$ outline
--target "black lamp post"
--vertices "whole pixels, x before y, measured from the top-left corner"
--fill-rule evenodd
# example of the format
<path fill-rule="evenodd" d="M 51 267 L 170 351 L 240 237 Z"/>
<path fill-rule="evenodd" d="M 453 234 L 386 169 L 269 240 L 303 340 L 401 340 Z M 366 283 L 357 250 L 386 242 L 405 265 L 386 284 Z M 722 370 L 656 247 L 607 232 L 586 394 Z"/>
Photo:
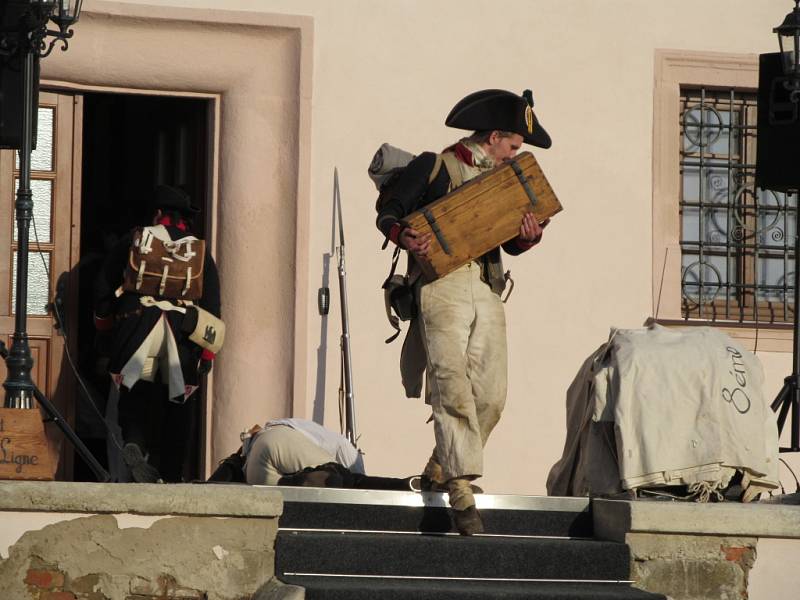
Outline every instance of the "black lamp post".
<path fill-rule="evenodd" d="M 15 205 L 18 236 L 15 315 L 15 329 L 9 354 L 6 360 L 7 378 L 3 385 L 6 391 L 5 408 L 31 408 L 35 388 L 30 374 L 33 363 L 27 336 L 27 302 L 29 231 L 33 208 L 32 193 L 30 187 L 31 155 L 37 110 L 33 100 L 39 83 L 35 79 L 35 67 L 37 59 L 49 55 L 59 40 L 63 51 L 67 49 L 68 39 L 74 34 L 70 28 L 79 18 L 82 0 L 5 0 L 4 28 L 0 33 L 0 53 L 6 57 L 18 57 L 23 73 L 23 89 L 22 132 L 19 150 L 20 176 Z M 54 22 L 58 29 L 47 29 L 50 21 Z"/>

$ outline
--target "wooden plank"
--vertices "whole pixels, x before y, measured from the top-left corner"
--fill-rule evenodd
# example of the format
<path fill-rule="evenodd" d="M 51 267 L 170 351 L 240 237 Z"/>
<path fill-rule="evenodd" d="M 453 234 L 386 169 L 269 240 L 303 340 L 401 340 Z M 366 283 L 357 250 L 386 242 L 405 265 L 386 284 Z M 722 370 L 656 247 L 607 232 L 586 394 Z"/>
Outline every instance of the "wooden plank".
<path fill-rule="evenodd" d="M 29 337 L 28 342 L 33 363 L 31 371 L 31 378 L 35 385 L 44 391 L 47 387 L 48 381 L 48 364 L 47 360 L 49 353 L 49 338 L 40 339 Z M 7 373 L 5 361 L 0 360 L 0 381 L 5 381 L 7 377 Z M 6 345 L 10 351 L 12 343 L 12 334 L 0 333 Z"/>
<path fill-rule="evenodd" d="M 0 479 L 53 480 L 55 471 L 56 460 L 44 432 L 41 413 L 34 409 L 14 409 L 0 408 Z"/>
<path fill-rule="evenodd" d="M 450 193 L 408 216 L 404 221 L 409 226 L 422 233 L 432 233 L 431 249 L 425 259 L 417 258 L 423 273 L 428 280 L 435 280 L 445 275 L 518 235 L 523 215 L 530 212 L 541 222 L 561 211 L 562 207 L 535 158 L 530 152 L 522 152 L 515 160 L 534 193 L 537 202 L 533 205 L 525 189 L 509 161 L 477 177 Z M 438 237 L 433 230 L 428 213 L 440 230 Z"/>
<path fill-rule="evenodd" d="M 29 316 L 27 320 L 27 332 L 30 337 L 49 337 L 52 333 L 52 318 L 47 314 L 46 316 Z M 0 335 L 13 333 L 15 318 L 14 316 L 0 316 Z"/>

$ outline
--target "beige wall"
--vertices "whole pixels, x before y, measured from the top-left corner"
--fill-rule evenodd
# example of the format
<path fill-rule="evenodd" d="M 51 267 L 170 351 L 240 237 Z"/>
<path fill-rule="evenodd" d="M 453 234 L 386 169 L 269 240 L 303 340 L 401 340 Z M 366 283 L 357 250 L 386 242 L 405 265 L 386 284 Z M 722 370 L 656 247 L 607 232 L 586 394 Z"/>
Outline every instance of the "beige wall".
<path fill-rule="evenodd" d="M 344 203 L 358 427 L 370 472 L 404 475 L 419 471 L 432 446 L 432 432 L 423 403 L 403 398 L 396 367 L 401 343 L 383 344 L 388 333 L 379 288 L 390 262 L 374 225 L 374 188 L 364 173 L 374 150 L 385 140 L 415 152 L 440 149 L 460 135 L 441 124 L 450 107 L 465 94 L 480 88 L 534 89 L 537 114 L 554 139 L 553 148 L 536 154 L 566 209 L 549 227 L 543 245 L 524 257 L 507 259 L 518 285 L 507 308 L 510 351 L 509 397 L 506 412 L 487 448 L 484 485 L 489 491 L 542 494 L 548 469 L 560 455 L 564 441 L 564 392 L 584 358 L 605 340 L 610 326 L 637 327 L 652 314 L 651 229 L 654 65 L 656 49 L 746 53 L 772 52 L 777 43 L 770 30 L 792 6 L 784 0 L 721 0 L 654 2 L 639 0 L 514 0 L 498 4 L 464 1 L 226 0 L 226 9 L 313 17 L 313 86 L 310 145 L 310 208 L 307 287 L 299 301 L 296 377 L 295 416 L 323 417 L 327 425 L 338 427 L 337 404 L 339 319 L 335 269 L 331 270 L 332 311 L 327 323 L 317 315 L 316 296 L 329 243 L 333 166 L 338 166 Z M 279 415 L 287 385 L 269 386 L 265 373 L 286 368 L 287 329 L 266 323 L 291 318 L 285 298 L 277 307 L 261 304 L 254 329 L 237 333 L 254 338 L 222 361 L 219 375 L 237 391 L 239 426 Z M 790 370 L 789 354 L 761 352 L 772 396 Z M 283 114 L 265 98 L 256 98 L 247 117 L 256 128 L 270 129 Z M 219 0 L 145 0 L 139 4 L 213 9 L 221 6 Z M 232 417 L 217 434 L 216 456 L 236 447 Z M 224 285 L 247 285 L 236 264 L 222 254 Z M 282 56 L 259 48 L 262 70 L 274 68 Z M 240 155 L 244 147 L 223 147 L 222 179 L 233 164 L 228 148 Z M 269 397 L 263 410 L 241 394 L 255 390 L 257 394 Z M 253 208 L 251 225 L 267 222 L 270 216 Z M 271 159 L 249 156 L 250 165 L 268 167 Z M 241 223 L 221 218 L 221 233 Z M 319 357 L 327 364 L 327 378 L 321 378 Z M 292 236 L 283 231 L 280 243 L 289 244 Z M 249 317 L 253 309 L 233 300 Z M 275 173 L 265 170 L 265 185 Z"/>
<path fill-rule="evenodd" d="M 793 558 L 800 555 L 800 540 L 794 539 L 781 539 L 763 538 L 758 540 L 757 547 L 757 559 L 749 575 L 748 598 L 752 600 L 768 600 L 774 598 L 788 599 L 796 597 L 800 586 L 800 572 L 792 566 L 794 562 Z"/>

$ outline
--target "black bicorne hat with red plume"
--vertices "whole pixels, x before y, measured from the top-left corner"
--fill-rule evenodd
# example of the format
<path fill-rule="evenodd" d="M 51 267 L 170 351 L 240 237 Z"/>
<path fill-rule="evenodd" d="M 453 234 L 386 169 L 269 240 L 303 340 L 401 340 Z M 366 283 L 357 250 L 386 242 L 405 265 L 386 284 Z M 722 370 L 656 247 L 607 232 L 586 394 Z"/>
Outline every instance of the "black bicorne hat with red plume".
<path fill-rule="evenodd" d="M 187 216 L 197 213 L 201 210 L 192 204 L 190 196 L 183 190 L 177 187 L 166 185 L 158 185 L 155 189 L 151 203 L 152 209 L 171 210 L 175 210 Z"/>

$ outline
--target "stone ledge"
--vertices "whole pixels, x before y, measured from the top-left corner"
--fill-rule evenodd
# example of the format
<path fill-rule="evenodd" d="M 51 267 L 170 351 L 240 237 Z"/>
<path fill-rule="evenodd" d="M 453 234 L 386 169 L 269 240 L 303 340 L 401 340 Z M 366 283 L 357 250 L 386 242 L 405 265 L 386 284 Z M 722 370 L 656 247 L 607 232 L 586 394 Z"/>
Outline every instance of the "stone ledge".
<path fill-rule="evenodd" d="M 800 506 L 759 503 L 748 504 L 730 503 L 707 504 L 652 501 L 631 501 L 596 499 L 592 501 L 594 531 L 597 538 L 623 542 L 627 533 L 634 532 L 690 535 L 740 536 L 762 538 L 781 538 L 800 539 Z"/>
<path fill-rule="evenodd" d="M 208 484 L 142 484 L 18 481 L 0 481 L 0 511 L 70 512 L 99 514 L 110 513 L 128 513 L 150 515 L 177 515 L 251 517 L 277 517 L 282 515 L 283 499 L 279 492 L 259 489 L 244 485 Z"/>

